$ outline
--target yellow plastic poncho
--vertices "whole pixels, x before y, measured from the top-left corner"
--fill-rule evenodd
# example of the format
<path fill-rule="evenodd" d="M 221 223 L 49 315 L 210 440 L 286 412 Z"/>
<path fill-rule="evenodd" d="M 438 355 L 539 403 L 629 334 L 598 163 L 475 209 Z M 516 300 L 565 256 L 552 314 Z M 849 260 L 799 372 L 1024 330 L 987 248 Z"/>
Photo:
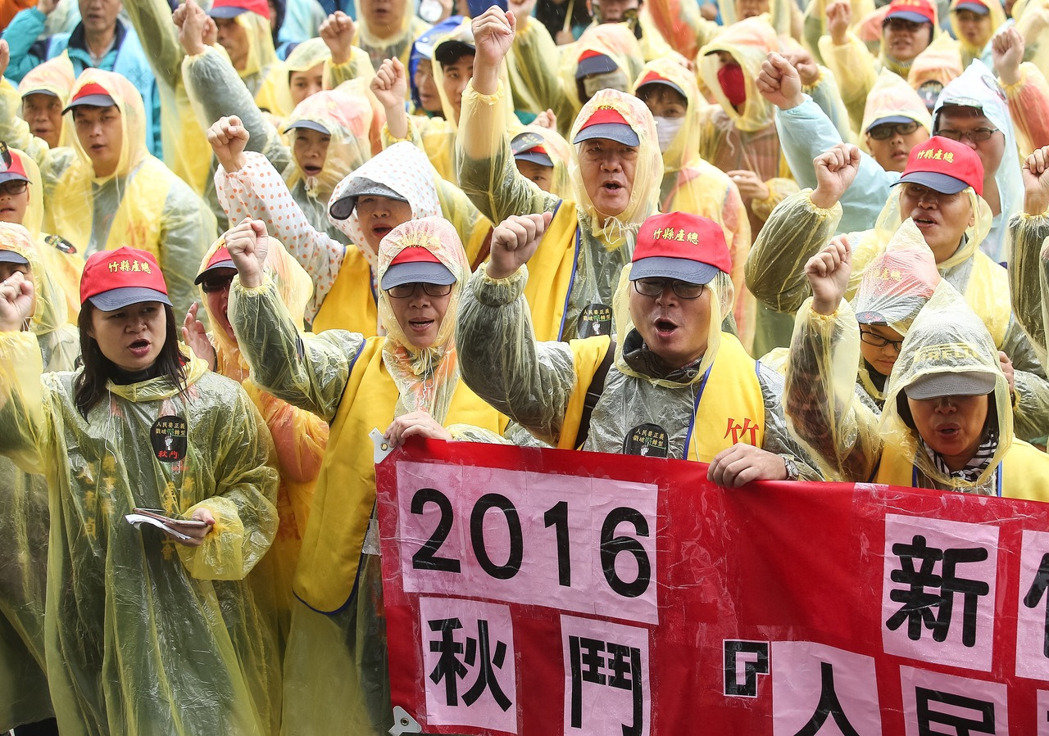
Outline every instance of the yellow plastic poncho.
<path fill-rule="evenodd" d="M 287 69 L 278 58 L 274 48 L 271 29 L 269 20 L 253 12 L 244 12 L 234 17 L 235 22 L 246 31 L 248 42 L 248 50 L 244 68 L 236 70 L 262 110 L 267 111 L 279 119 L 283 119 L 293 107 L 288 86 L 288 76 Z"/>
<path fill-rule="evenodd" d="M 64 109 L 76 78 L 75 71 L 67 55 L 62 54 L 35 67 L 24 76 L 18 86 L 18 92 L 21 97 L 34 93 L 43 92 L 54 95 Z M 74 134 L 70 121 L 63 117 L 58 146 L 70 146 Z"/>
<path fill-rule="evenodd" d="M 991 2 L 981 3 L 989 10 L 990 24 L 990 34 L 982 47 L 974 46 L 961 32 L 956 13 L 958 5 L 966 0 L 951 0 L 948 15 L 952 34 L 957 39 L 962 59 L 963 68 L 967 68 L 973 60 L 980 59 L 990 66 L 992 61 L 990 43 L 994 34 L 1001 29 L 1006 21 L 1006 14 L 1003 5 L 998 2 Z"/>
<path fill-rule="evenodd" d="M 686 60 L 690 62 L 696 59 L 700 49 L 714 38 L 723 29 L 716 22 L 706 20 L 700 13 L 698 4 L 679 0 L 649 0 L 644 5 L 646 13 L 651 19 L 653 25 L 669 45 Z M 732 23 L 725 21 L 725 27 Z M 646 59 L 651 62 L 656 59 Z M 734 12 L 734 5 L 730 12 Z M 726 8 L 719 8 L 724 12 Z"/>
<path fill-rule="evenodd" d="M 572 159 L 572 147 L 561 135 L 554 130 L 531 124 L 524 127 L 518 135 L 525 133 L 532 133 L 540 137 L 543 141 L 542 146 L 554 164 L 552 177 L 549 192 L 554 195 L 563 198 L 570 195 L 569 163 Z"/>
<path fill-rule="evenodd" d="M 341 65 L 333 65 L 330 50 L 322 38 L 311 38 L 295 46 L 283 63 L 290 82 L 290 75 L 294 72 L 305 72 L 323 63 L 323 84 L 325 89 L 332 89 L 349 80 L 361 79 L 367 84 L 374 75 L 369 58 L 363 50 L 355 46 L 351 48 L 350 60 Z"/>
<path fill-rule="evenodd" d="M 196 296 L 193 285 L 196 264 L 215 235 L 216 225 L 213 215 L 197 195 L 146 149 L 142 100 L 134 86 L 121 75 L 89 68 L 81 74 L 72 95 L 85 84 L 99 84 L 112 96 L 121 114 L 124 133 L 118 165 L 114 174 L 96 178 L 91 160 L 78 139 L 74 140 L 75 159 L 68 163 L 65 157 L 50 157 L 41 167 L 46 191 L 51 190 L 45 211 L 45 230 L 67 239 L 84 256 L 98 250 L 111 250 L 125 245 L 146 250 L 155 256 L 165 274 L 176 312 L 184 314 Z"/>
<path fill-rule="evenodd" d="M 328 439 L 328 425 L 315 415 L 297 408 L 261 389 L 251 377 L 249 367 L 235 339 L 220 327 L 207 296 L 201 288 L 200 297 L 212 328 L 210 338 L 215 347 L 218 373 L 239 382 L 263 418 L 274 444 L 276 464 L 280 479 L 275 502 L 278 518 L 276 535 L 267 556 L 267 581 L 258 581 L 276 603 L 282 650 L 288 636 L 293 598 L 292 581 L 312 501 L 314 487 Z M 298 329 L 303 329 L 303 310 L 313 291 L 309 277 L 276 240 L 270 238 L 267 268 L 281 300 Z M 212 256 L 226 242 L 220 238 L 207 253 L 200 266 L 202 272 Z"/>
<path fill-rule="evenodd" d="M 866 100 L 860 130 L 860 134 L 865 133 L 876 120 L 892 116 L 903 116 L 914 120 L 932 136 L 932 120 L 931 115 L 916 91 L 900 77 L 887 69 L 882 69 Z M 866 135 L 859 135 L 860 146 L 867 151 Z"/>
<path fill-rule="evenodd" d="M 44 475 L 27 473 L 19 469 L 11 459 L 0 456 L 0 532 L 6 542 L 0 557 L 0 685 L 0 728 L 6 729 L 52 717 L 53 713 L 44 672 L 44 605 L 46 589 L 48 516 L 47 482 Z M 22 226 L 0 223 L 0 249 L 16 252 L 29 262 L 29 279 L 35 286 L 36 305 L 27 330 L 35 336 L 44 371 L 71 371 L 79 351 L 77 331 L 66 324 L 64 298 L 60 288 L 51 277 L 31 234 Z"/>
<path fill-rule="evenodd" d="M 583 104 L 583 80 L 577 80 L 576 73 L 582 56 L 597 53 L 608 56 L 615 63 L 616 71 L 608 74 L 614 76 L 624 92 L 628 92 L 632 81 L 640 71 L 640 56 L 631 58 L 631 53 L 637 53 L 638 46 L 633 36 L 629 34 L 618 37 L 614 34 L 603 30 L 606 25 L 592 27 L 574 44 L 566 48 L 562 53 L 559 75 L 564 96 L 568 103 L 565 107 L 566 116 L 558 118 L 559 128 L 568 133 Z M 612 41 L 621 41 L 614 46 Z M 615 26 L 605 24 L 610 28 Z"/>
<path fill-rule="evenodd" d="M 915 58 L 906 77 L 909 85 L 917 91 L 926 82 L 938 82 L 941 86 L 945 86 L 956 77 L 960 76 L 965 67 L 962 64 L 960 49 L 956 41 L 946 34 L 941 34 L 920 54 Z"/>
<path fill-rule="evenodd" d="M 859 330 L 851 307 L 843 301 L 835 314 L 826 316 L 815 313 L 808 302 L 799 312 L 792 344 L 784 402 L 792 431 L 811 447 L 831 477 L 854 482 L 871 482 L 1040 500 L 1049 500 L 1049 457 L 1014 437 L 1009 387 L 998 362 L 998 351 L 984 325 L 950 284 L 943 280 L 913 322 L 887 384 L 885 406 L 879 416 L 854 398 L 853 385 L 859 350 Z M 989 460 L 966 473 L 951 472 L 922 440 L 912 421 L 900 412 L 907 406 L 906 387 L 927 375 L 965 371 L 987 373 L 995 378 L 983 441 L 997 440 Z"/>
<path fill-rule="evenodd" d="M 248 396 L 234 382 L 206 371 L 203 361 L 188 362 L 185 391 L 180 391 L 164 376 L 128 384 L 108 383 L 105 397 L 82 415 L 74 403 L 76 373 L 43 373 L 37 336 L 25 332 L 0 334 L 0 450 L 26 470 L 47 474 L 50 533 L 44 637 L 48 683 L 59 727 L 63 735 L 136 733 L 140 736 L 225 733 L 272 734 L 278 714 L 280 677 L 268 603 L 256 599 L 246 579 L 267 550 L 276 530 L 276 472 L 269 464 L 270 443 Z M 136 529 L 123 519 L 135 507 L 156 508 L 188 518 L 198 508 L 208 509 L 217 521 L 200 548 L 180 547 L 153 529 Z M 152 429 L 161 419 L 185 422 L 186 456 L 175 463 L 159 460 L 150 442 Z"/>
<path fill-rule="evenodd" d="M 257 289 L 245 289 L 237 279 L 232 287 L 230 313 L 240 344 L 257 381 L 273 394 L 330 422 L 331 432 L 296 573 L 294 591 L 302 603 L 293 612 L 291 640 L 286 655 L 284 734 L 348 733 L 381 735 L 392 725 L 385 647 L 381 583 L 376 536 L 368 531 L 375 501 L 374 471 L 368 434 L 374 428 L 385 429 L 397 415 L 423 409 L 445 426 L 462 423 L 500 433 L 507 421 L 459 382 L 453 335 L 460 291 L 469 272 L 465 254 L 453 227 L 441 218 L 429 217 L 402 224 L 383 239 L 378 257 L 380 279 L 392 259 L 405 247 L 427 247 L 457 278 L 433 347 L 418 350 L 407 341 L 394 318 L 386 291 L 380 292 L 380 312 L 390 334 L 376 338 L 334 329 L 313 337 L 296 332 L 269 279 Z"/>
<path fill-rule="evenodd" d="M 827 33 L 826 22 L 826 7 L 831 4 L 832 0 L 813 0 L 804 12 L 802 40 L 806 48 L 812 52 L 818 64 L 825 64 L 819 49 L 819 39 Z M 874 3 L 870 0 L 850 0 L 852 18 L 864 18 L 875 10 Z"/>
<path fill-rule="evenodd" d="M 495 95 L 481 96 L 469 85 L 463 96 L 463 114 L 457 152 L 457 167 L 463 190 L 491 222 L 501 222 L 508 216 L 553 211 L 554 216 L 543 237 L 537 257 L 532 259 L 532 278 L 525 292 L 539 340 L 572 339 L 585 312 L 608 315 L 621 269 L 631 258 L 637 230 L 646 217 L 656 212 L 663 167 L 653 120 L 648 108 L 636 97 L 614 90 L 601 90 L 586 104 L 573 125 L 569 140 L 573 139 L 598 107 L 609 107 L 620 113 L 640 138 L 631 193 L 626 209 L 612 218 L 600 214 L 589 197 L 580 171 L 577 146 L 568 170 L 573 193 L 566 200 L 542 191 L 517 171 L 506 134 L 495 122 L 506 92 L 502 84 Z M 610 319 L 600 320 L 606 335 L 611 328 Z"/>
<path fill-rule="evenodd" d="M 697 126 L 696 111 L 702 100 L 693 74 L 673 60 L 656 60 L 645 65 L 633 86 L 635 96 L 651 71 L 673 82 L 686 94 L 686 112 L 680 128 L 667 149 L 662 153 L 664 173 L 660 191 L 660 210 L 664 212 L 681 211 L 710 218 L 721 224 L 732 260 L 731 274 L 736 301 L 732 311 L 739 336 L 744 345 L 752 344 L 754 323 L 754 301 L 744 284 L 744 269 L 751 242 L 750 224 L 746 209 L 736 186 L 726 174 L 699 156 L 699 130 Z"/>
<path fill-rule="evenodd" d="M 369 28 L 362 12 L 356 21 L 357 35 L 354 43 L 368 54 L 373 70 L 378 70 L 383 60 L 398 57 L 407 70 L 412 46 L 415 40 L 431 27 L 412 12 L 411 4 L 403 0 L 397 0 L 405 5 L 400 31 L 387 38 L 381 38 Z"/>

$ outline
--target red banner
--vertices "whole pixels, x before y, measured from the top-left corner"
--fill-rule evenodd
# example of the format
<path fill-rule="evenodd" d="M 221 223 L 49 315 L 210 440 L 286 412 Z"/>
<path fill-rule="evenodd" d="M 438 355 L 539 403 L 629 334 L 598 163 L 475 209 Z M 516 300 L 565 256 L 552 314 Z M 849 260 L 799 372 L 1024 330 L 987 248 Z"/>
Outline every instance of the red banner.
<path fill-rule="evenodd" d="M 377 466 L 378 504 L 393 703 L 400 709 L 396 732 L 597 736 L 674 734 L 976 736 L 1049 736 L 1049 504 L 876 486 L 821 483 L 764 483 L 727 491 L 705 481 L 706 466 L 681 461 L 461 443 L 428 442 L 401 449 Z"/>

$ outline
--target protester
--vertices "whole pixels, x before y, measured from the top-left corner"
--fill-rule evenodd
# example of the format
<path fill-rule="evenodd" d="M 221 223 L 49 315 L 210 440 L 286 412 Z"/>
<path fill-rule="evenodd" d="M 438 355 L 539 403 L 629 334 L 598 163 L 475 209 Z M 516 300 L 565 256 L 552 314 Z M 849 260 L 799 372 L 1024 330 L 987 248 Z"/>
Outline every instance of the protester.
<path fill-rule="evenodd" d="M 505 430 L 506 419 L 460 384 L 454 328 L 462 286 L 469 273 L 465 253 L 452 225 L 438 217 L 426 217 L 401 224 L 382 239 L 378 255 L 379 309 L 387 336 L 367 338 L 360 334 L 333 329 L 313 337 L 301 334 L 291 321 L 263 267 L 266 256 L 266 230 L 260 221 L 248 221 L 226 234 L 226 244 L 239 272 L 231 291 L 229 315 L 241 349 L 259 386 L 293 405 L 315 413 L 331 425 L 331 435 L 317 485 L 294 583 L 294 593 L 301 603 L 294 608 L 291 637 L 285 660 L 286 686 L 283 734 L 334 733 L 383 734 L 392 726 L 377 538 L 374 529 L 375 475 L 368 434 L 374 427 L 387 427 L 386 438 L 396 446 L 410 435 L 452 440 L 455 423 L 466 423 L 495 434 Z"/>
<path fill-rule="evenodd" d="M 571 146 L 556 132 L 556 121 L 549 127 L 534 123 L 526 127 L 509 142 L 517 169 L 525 178 L 530 180 L 543 191 L 562 198 L 570 194 L 570 183 L 568 165 L 572 158 Z"/>
<path fill-rule="evenodd" d="M 21 107 L 20 116 L 28 123 L 31 134 L 47 143 L 51 149 L 69 145 L 71 134 L 63 122 L 63 111 L 74 83 L 76 74 L 72 65 L 67 56 L 60 56 L 41 64 L 33 69 L 24 76 L 18 86 L 18 92 L 21 97 Z M 6 94 L 6 85 L 2 86 Z"/>
<path fill-rule="evenodd" d="M 999 0 L 951 0 L 949 15 L 952 33 L 959 43 L 962 55 L 962 63 L 965 68 L 975 59 L 979 59 L 989 66 L 991 62 L 991 53 L 990 42 L 996 30 L 1001 29 L 1006 20 L 1004 8 Z"/>
<path fill-rule="evenodd" d="M 397 58 L 403 65 L 407 65 L 414 41 L 430 27 L 411 12 L 407 0 L 361 0 L 358 7 L 356 45 L 368 53 L 373 69 L 377 71 L 384 59 Z"/>
<path fill-rule="evenodd" d="M 945 86 L 961 74 L 964 69 L 958 43 L 947 34 L 941 34 L 914 60 L 906 77 L 908 83 L 919 95 L 925 104 L 927 110 L 932 113 L 938 96 Z"/>
<path fill-rule="evenodd" d="M 17 272 L 0 285 L 0 386 L 3 397 L 0 450 L 47 475 L 51 526 L 44 628 L 48 685 L 61 732 L 123 734 L 131 727 L 138 734 L 270 733 L 280 706 L 270 698 L 280 683 L 265 604 L 254 599 L 245 579 L 270 545 L 276 528 L 276 473 L 268 463 L 270 444 L 248 398 L 236 383 L 208 372 L 202 361 L 188 360 L 179 352 L 177 329 L 161 270 L 151 254 L 131 247 L 94 254 L 87 262 L 81 286 L 80 343 L 83 366 L 73 373 L 43 373 L 37 335 L 20 330 L 37 297 L 31 280 Z M 136 508 L 161 509 L 179 535 L 133 527 L 122 518 Z"/>

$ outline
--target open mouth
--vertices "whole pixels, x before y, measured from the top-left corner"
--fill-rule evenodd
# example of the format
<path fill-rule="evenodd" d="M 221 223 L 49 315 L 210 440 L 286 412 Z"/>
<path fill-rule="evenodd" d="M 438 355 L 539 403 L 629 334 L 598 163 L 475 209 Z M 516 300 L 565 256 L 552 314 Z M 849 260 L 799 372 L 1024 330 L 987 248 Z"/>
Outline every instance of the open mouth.
<path fill-rule="evenodd" d="M 957 438 L 960 432 L 960 428 L 956 425 L 945 425 L 936 429 L 936 433 L 942 438 L 946 440 L 952 440 Z"/>
<path fill-rule="evenodd" d="M 931 227 L 935 226 L 937 224 L 935 220 L 929 218 L 916 217 L 912 218 L 915 225 L 920 229 Z"/>
<path fill-rule="evenodd" d="M 308 177 L 316 177 L 322 170 L 322 166 L 311 165 L 301 167 Z"/>
<path fill-rule="evenodd" d="M 419 333 L 424 333 L 436 322 L 432 319 L 416 319 L 414 320 L 409 320 L 408 324 L 413 331 Z"/>
<path fill-rule="evenodd" d="M 143 339 L 139 339 L 132 342 L 129 346 L 129 350 L 135 355 L 140 357 L 148 353 L 150 348 L 150 341 Z"/>
<path fill-rule="evenodd" d="M 387 225 L 377 225 L 372 228 L 372 231 L 375 236 L 380 239 L 390 232 L 393 228 Z"/>
<path fill-rule="evenodd" d="M 603 184 L 601 188 L 607 192 L 614 194 L 625 188 L 617 182 L 607 182 Z"/>
<path fill-rule="evenodd" d="M 662 338 L 668 338 L 679 328 L 676 324 L 670 320 L 664 318 L 660 318 L 655 321 L 654 325 L 658 336 Z"/>

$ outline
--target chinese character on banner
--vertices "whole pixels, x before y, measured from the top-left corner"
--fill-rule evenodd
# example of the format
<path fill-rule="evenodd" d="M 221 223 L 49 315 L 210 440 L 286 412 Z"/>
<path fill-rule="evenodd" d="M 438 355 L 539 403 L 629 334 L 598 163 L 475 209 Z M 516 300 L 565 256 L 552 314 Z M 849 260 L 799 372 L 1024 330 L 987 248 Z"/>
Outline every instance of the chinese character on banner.
<path fill-rule="evenodd" d="M 984 671 L 991 669 L 995 605 L 995 581 L 997 561 L 998 529 L 993 526 L 953 521 L 886 514 L 882 606 L 882 638 L 886 652 L 919 660 Z"/>
<path fill-rule="evenodd" d="M 1008 735 L 1007 698 L 1007 686 L 1002 683 L 986 682 L 907 667 L 901 667 L 901 683 L 907 736 L 976 736 L 985 734 Z"/>
<path fill-rule="evenodd" d="M 811 642 L 776 641 L 772 643 L 773 705 L 774 733 L 807 736 L 837 733 L 847 736 L 878 736 L 882 734 L 874 658 Z"/>
<path fill-rule="evenodd" d="M 725 640 L 723 645 L 724 651 L 724 694 L 728 697 L 758 697 L 758 675 L 769 675 L 769 642 Z"/>
<path fill-rule="evenodd" d="M 1022 536 L 1017 614 L 1016 665 L 1016 675 L 1034 679 L 1049 680 L 1049 533 L 1024 530 Z"/>
<path fill-rule="evenodd" d="M 425 680 L 427 721 L 433 725 L 473 726 L 517 733 L 516 678 L 512 623 L 509 608 L 504 605 L 465 600 L 430 598 L 420 598 L 420 626 L 423 633 L 423 659 L 426 676 Z"/>
<path fill-rule="evenodd" d="M 565 669 L 565 700 L 564 733 L 569 736 L 648 736 L 650 732 L 651 698 L 649 679 L 649 629 L 614 624 L 603 621 L 561 616 L 561 629 Z"/>

